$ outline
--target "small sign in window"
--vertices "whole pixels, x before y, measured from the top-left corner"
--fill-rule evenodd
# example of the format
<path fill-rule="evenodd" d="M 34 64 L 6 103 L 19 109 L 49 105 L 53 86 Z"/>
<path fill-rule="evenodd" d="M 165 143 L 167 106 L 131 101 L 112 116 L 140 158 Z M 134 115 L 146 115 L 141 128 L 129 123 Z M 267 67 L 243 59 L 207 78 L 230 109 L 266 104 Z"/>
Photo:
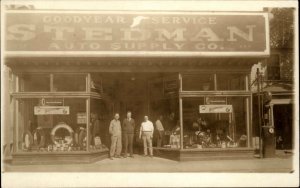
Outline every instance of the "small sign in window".
<path fill-rule="evenodd" d="M 87 120 L 86 121 L 87 118 L 86 113 L 77 113 L 77 124 L 86 124 Z"/>

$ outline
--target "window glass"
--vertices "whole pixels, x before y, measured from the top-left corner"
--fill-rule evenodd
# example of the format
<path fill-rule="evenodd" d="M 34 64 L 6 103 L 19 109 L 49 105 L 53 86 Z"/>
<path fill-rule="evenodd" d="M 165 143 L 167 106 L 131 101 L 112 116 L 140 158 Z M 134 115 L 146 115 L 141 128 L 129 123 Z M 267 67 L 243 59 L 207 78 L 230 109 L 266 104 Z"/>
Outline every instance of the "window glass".
<path fill-rule="evenodd" d="M 53 83 L 53 90 L 56 91 L 86 91 L 86 75 L 84 74 L 54 74 Z"/>
<path fill-rule="evenodd" d="M 18 121 L 17 127 L 18 131 L 17 132 L 18 140 L 17 145 L 18 151 L 31 152 L 62 152 L 85 151 L 87 150 L 87 133 L 86 129 L 87 125 L 86 114 L 86 99 L 57 99 L 46 98 L 42 99 L 19 99 L 19 106 L 17 115 Z"/>
<path fill-rule="evenodd" d="M 48 74 L 22 74 L 24 75 L 19 75 L 19 91 L 22 92 L 49 92 L 50 90 L 50 75 Z"/>
<path fill-rule="evenodd" d="M 90 150 L 97 150 L 104 149 L 107 147 L 105 146 L 110 146 L 110 139 L 109 128 L 110 122 L 113 116 L 112 113 L 112 105 L 108 103 L 106 103 L 102 100 L 98 99 L 91 99 L 91 109 L 90 107 L 91 116 L 90 120 L 91 122 L 90 131 L 91 135 L 90 144 Z"/>
<path fill-rule="evenodd" d="M 245 90 L 245 75 L 237 74 L 217 74 L 217 90 Z"/>
<path fill-rule="evenodd" d="M 206 74 L 198 73 L 200 74 L 190 75 L 183 75 L 182 78 L 182 89 L 185 91 L 209 91 L 214 90 L 214 78 L 213 74 Z"/>
<path fill-rule="evenodd" d="M 273 54 L 269 59 L 268 57 L 267 66 L 267 76 L 268 80 L 280 80 L 280 70 L 279 55 L 275 54 Z"/>
<path fill-rule="evenodd" d="M 184 134 L 183 143 L 185 149 L 192 149 L 215 148 L 228 148 L 247 147 L 246 120 L 245 98 L 241 97 L 227 97 L 227 104 L 220 104 L 206 105 L 204 97 L 200 97 L 196 98 L 183 98 L 183 136 Z M 199 109 L 201 104 L 201 110 Z"/>

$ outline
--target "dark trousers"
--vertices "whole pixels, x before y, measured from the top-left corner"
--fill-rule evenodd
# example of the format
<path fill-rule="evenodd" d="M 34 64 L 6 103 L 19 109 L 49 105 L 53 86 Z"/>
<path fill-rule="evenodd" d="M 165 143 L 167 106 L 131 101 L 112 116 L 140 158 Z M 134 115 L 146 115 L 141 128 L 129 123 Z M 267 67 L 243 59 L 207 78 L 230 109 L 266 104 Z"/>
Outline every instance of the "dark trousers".
<path fill-rule="evenodd" d="M 126 157 L 127 156 L 128 148 L 129 147 L 130 156 L 131 155 L 133 155 L 133 140 L 134 134 L 132 133 L 126 133 L 124 134 L 125 138 L 124 137 L 125 145 L 125 149 L 124 153 Z"/>
<path fill-rule="evenodd" d="M 157 147 L 162 147 L 164 144 L 164 140 L 165 134 L 164 136 L 164 131 L 158 131 L 157 142 Z"/>

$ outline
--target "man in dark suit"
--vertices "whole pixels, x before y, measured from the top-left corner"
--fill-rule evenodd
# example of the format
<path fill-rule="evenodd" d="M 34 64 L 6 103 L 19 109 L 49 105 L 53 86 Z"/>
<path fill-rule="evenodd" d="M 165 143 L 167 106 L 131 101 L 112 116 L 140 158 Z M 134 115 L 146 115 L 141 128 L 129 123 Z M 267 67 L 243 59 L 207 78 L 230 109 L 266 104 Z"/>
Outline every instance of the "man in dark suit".
<path fill-rule="evenodd" d="M 127 113 L 127 118 L 124 119 L 123 122 L 122 126 L 124 138 L 125 144 L 124 158 L 125 157 L 126 159 L 127 155 L 128 148 L 129 146 L 130 157 L 134 158 L 133 157 L 133 139 L 134 135 L 135 123 L 134 119 L 130 116 L 133 114 L 129 111 Z"/>

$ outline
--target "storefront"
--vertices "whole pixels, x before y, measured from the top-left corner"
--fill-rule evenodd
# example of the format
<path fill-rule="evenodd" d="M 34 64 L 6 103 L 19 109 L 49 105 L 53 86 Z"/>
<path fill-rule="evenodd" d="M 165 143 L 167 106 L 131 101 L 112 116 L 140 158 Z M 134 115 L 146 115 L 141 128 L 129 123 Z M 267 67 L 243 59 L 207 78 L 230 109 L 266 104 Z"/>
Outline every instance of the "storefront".
<path fill-rule="evenodd" d="M 133 117 L 138 124 L 136 133 L 144 115 L 148 115 L 153 124 L 161 114 L 165 132 L 162 145 L 158 146 L 154 134 L 155 155 L 178 160 L 188 160 L 240 158 L 252 157 L 254 152 L 252 141 L 252 94 L 249 87 L 250 72 L 252 65 L 269 55 L 268 32 L 268 15 L 263 12 L 249 12 L 245 13 L 229 12 L 141 12 L 129 11 L 125 12 L 109 11 L 48 11 L 27 10 L 23 11 L 7 11 L 5 15 L 6 33 L 5 63 L 11 70 L 11 98 L 10 105 L 14 139 L 13 163 L 88 162 L 107 158 L 110 139 L 107 128 L 114 113 L 120 113 L 122 120 L 128 110 L 132 111 Z M 135 153 L 140 153 L 141 146 L 140 140 L 135 136 Z M 95 126 L 95 120 L 99 126 Z"/>
<path fill-rule="evenodd" d="M 258 119 L 257 98 L 257 93 L 254 93 L 253 98 L 254 98 L 253 105 L 254 105 L 253 112 L 253 118 L 254 116 L 253 125 L 253 134 L 259 136 L 261 130 L 262 137 L 262 153 L 265 158 L 286 156 L 292 153 L 294 148 L 295 127 L 293 123 L 294 113 L 294 96 L 293 87 L 291 83 L 274 82 L 270 83 L 266 83 L 262 90 L 262 98 L 263 102 L 262 111 L 262 127 L 259 126 Z"/>

